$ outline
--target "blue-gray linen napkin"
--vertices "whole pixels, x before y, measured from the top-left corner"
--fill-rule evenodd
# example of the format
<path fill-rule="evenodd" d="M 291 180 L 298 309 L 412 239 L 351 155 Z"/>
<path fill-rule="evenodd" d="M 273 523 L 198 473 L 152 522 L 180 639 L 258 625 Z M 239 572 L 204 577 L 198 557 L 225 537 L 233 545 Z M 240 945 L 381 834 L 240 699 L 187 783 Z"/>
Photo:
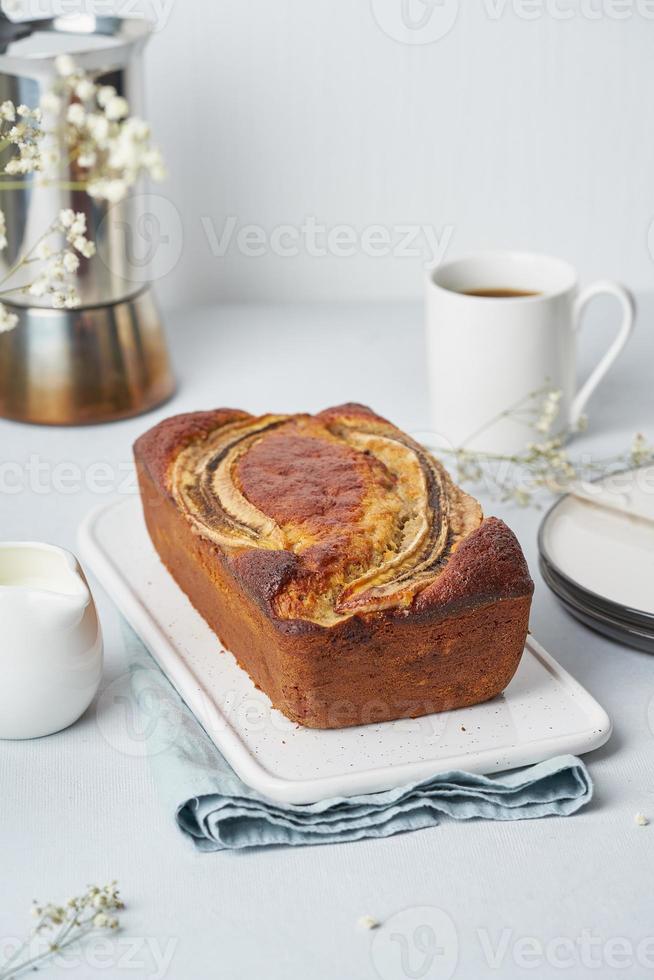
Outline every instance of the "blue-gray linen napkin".
<path fill-rule="evenodd" d="M 572 814 L 592 798 L 592 782 L 583 761 L 571 755 L 560 756 L 524 769 L 488 777 L 455 770 L 383 792 L 346 798 L 335 798 L 308 805 L 281 804 L 261 796 L 238 778 L 130 628 L 124 627 L 133 692 L 139 711 L 146 718 L 147 750 L 168 806 L 174 809 L 178 826 L 202 852 L 272 845 L 304 845 L 351 841 L 436 826 L 442 814 L 458 819 L 513 820 Z"/>

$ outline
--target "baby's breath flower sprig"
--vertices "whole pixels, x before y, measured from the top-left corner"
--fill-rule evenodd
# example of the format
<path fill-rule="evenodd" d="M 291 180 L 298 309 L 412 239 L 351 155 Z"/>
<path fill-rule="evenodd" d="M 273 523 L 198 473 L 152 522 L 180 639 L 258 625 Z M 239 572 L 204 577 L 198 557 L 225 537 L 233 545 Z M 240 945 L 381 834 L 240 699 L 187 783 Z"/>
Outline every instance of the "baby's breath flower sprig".
<path fill-rule="evenodd" d="M 151 133 L 149 125 L 139 117 L 131 116 L 129 102 L 110 85 L 99 85 L 66 54 L 56 59 L 58 81 L 41 102 L 41 109 L 47 114 L 63 117 L 61 140 L 68 151 L 69 161 L 81 184 L 92 198 L 115 203 L 123 199 L 141 175 L 146 174 L 155 180 L 163 180 L 165 173 L 161 152 L 151 143 Z"/>
<path fill-rule="evenodd" d="M 83 212 L 75 212 L 71 209 L 63 209 L 35 244 L 23 254 L 0 281 L 0 297 L 17 293 L 28 294 L 37 298 L 48 297 L 54 308 L 74 308 L 80 306 L 80 299 L 72 278 L 80 266 L 80 257 L 91 258 L 95 253 L 95 244 L 86 237 L 86 218 Z M 13 285 L 10 281 L 21 271 L 35 263 L 40 263 L 35 279 L 20 285 Z M 12 329 L 16 324 L 17 318 L 0 302 L 0 331 Z M 4 225 L 4 216 L 0 210 L 0 232 Z M 3 320 L 8 321 L 3 329 Z"/>
<path fill-rule="evenodd" d="M 146 122 L 130 115 L 130 104 L 111 85 L 100 85 L 74 62 L 70 56 L 63 54 L 56 59 L 57 81 L 43 96 L 39 108 L 32 108 L 6 100 L 0 104 L 0 150 L 14 150 L 9 160 L 3 164 L 0 157 L 0 188 L 24 187 L 38 172 L 40 184 L 56 183 L 85 192 L 96 201 L 120 202 L 143 174 L 160 181 L 165 175 L 161 152 L 152 144 L 150 128 Z M 18 293 L 49 299 L 53 307 L 73 309 L 81 304 L 74 280 L 82 258 L 90 259 L 95 253 L 95 244 L 86 237 L 86 222 L 83 213 L 65 210 L 46 230 L 36 243 L 22 255 L 0 281 L 0 298 Z M 0 333 L 15 329 L 19 318 L 0 300 Z M 37 262 L 41 265 L 34 278 L 17 286 L 13 284 L 16 273 Z M 60 148 L 67 156 L 72 178 L 62 182 L 56 173 L 61 159 Z M 8 245 L 4 212 L 0 211 L 0 252 Z M 55 234 L 66 241 L 64 246 L 53 244 Z"/>
<path fill-rule="evenodd" d="M 2 172 L 8 176 L 25 175 L 43 170 L 43 163 L 41 151 L 41 144 L 44 134 L 42 126 L 42 114 L 40 108 L 32 109 L 22 104 L 17 106 L 10 100 L 6 100 L 0 104 L 0 152 L 10 148 L 17 150 L 4 165 Z"/>
<path fill-rule="evenodd" d="M 82 895 L 71 898 L 63 905 L 33 903 L 31 913 L 36 922 L 23 942 L 0 966 L 0 980 L 12 980 L 27 972 L 40 969 L 48 959 L 97 930 L 117 930 L 119 926 L 118 913 L 125 908 L 115 880 L 103 887 L 89 886 Z"/>
<path fill-rule="evenodd" d="M 452 450 L 442 449 L 438 451 L 453 455 L 457 470 L 457 480 L 462 483 L 484 484 L 490 496 L 505 502 L 511 501 L 521 506 L 538 505 L 539 493 L 563 494 L 575 485 L 632 467 L 640 467 L 654 462 L 654 448 L 641 433 L 635 435 L 629 451 L 604 459 L 576 461 L 571 458 L 565 444 L 569 430 L 557 435 L 552 434 L 559 412 L 562 394 L 559 390 L 545 388 L 534 392 L 490 421 L 473 435 L 479 435 L 501 418 L 512 418 L 527 422 L 534 432 L 534 439 L 526 444 L 524 450 L 515 454 L 490 454 L 471 450 L 464 445 Z M 575 430 L 582 431 L 586 428 L 587 420 L 583 416 Z"/>
<path fill-rule="evenodd" d="M 550 432 L 555 421 L 558 415 L 562 394 L 562 390 L 550 390 L 546 395 L 542 402 L 541 411 L 535 425 L 536 432 L 546 434 Z"/>
<path fill-rule="evenodd" d="M 0 303 L 0 333 L 8 332 L 14 329 L 18 322 L 18 318 L 17 314 L 10 312 L 4 303 Z"/>

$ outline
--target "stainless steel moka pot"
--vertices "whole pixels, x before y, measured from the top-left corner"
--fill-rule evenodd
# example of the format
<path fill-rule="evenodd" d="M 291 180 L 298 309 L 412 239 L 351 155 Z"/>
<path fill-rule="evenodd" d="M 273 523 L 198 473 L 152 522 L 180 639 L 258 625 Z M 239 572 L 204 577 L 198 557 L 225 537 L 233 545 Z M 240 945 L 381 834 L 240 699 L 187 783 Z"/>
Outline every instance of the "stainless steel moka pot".
<path fill-rule="evenodd" d="M 149 410 L 172 395 L 174 383 L 160 317 L 142 263 L 135 263 L 131 238 L 144 215 L 137 213 L 144 197 L 134 190 L 117 205 L 91 199 L 84 190 L 75 189 L 74 176 L 62 170 L 56 184 L 40 185 L 39 174 L 27 176 L 22 187 L 6 189 L 0 180 L 0 205 L 6 217 L 8 246 L 0 254 L 0 271 L 6 276 L 20 255 L 34 244 L 64 207 L 86 213 L 88 237 L 96 243 L 97 253 L 90 261 L 82 261 L 76 283 L 82 306 L 68 310 L 53 309 L 30 295 L 13 294 L 2 301 L 20 320 L 13 330 L 0 334 L 0 416 L 24 422 L 66 425 L 101 422 L 130 416 Z M 35 107 L 56 78 L 55 58 L 67 53 L 99 83 L 112 86 L 129 100 L 131 113 L 142 116 L 141 60 L 152 27 L 145 20 L 94 16 L 85 14 L 15 23 L 0 19 L 0 99 Z"/>

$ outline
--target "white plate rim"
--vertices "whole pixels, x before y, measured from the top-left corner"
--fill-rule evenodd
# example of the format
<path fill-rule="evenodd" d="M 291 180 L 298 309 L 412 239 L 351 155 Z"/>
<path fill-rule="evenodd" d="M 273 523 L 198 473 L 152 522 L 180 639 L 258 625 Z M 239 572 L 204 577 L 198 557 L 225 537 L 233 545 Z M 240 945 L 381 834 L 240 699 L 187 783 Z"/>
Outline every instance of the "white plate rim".
<path fill-rule="evenodd" d="M 545 538 L 549 524 L 554 517 L 557 509 L 565 504 L 568 500 L 573 499 L 571 494 L 567 493 L 562 495 L 548 508 L 540 523 L 537 536 L 537 544 L 539 555 L 573 591 L 579 592 L 591 602 L 604 607 L 606 612 L 621 617 L 626 611 L 631 617 L 645 621 L 640 624 L 649 623 L 654 624 L 654 614 L 617 602 L 586 587 L 568 575 L 560 567 L 547 549 Z M 635 472 L 653 464 L 646 464 L 642 467 L 633 467 L 618 471 L 609 476 L 615 476 Z M 600 482 L 608 477 L 598 477 L 593 483 Z"/>

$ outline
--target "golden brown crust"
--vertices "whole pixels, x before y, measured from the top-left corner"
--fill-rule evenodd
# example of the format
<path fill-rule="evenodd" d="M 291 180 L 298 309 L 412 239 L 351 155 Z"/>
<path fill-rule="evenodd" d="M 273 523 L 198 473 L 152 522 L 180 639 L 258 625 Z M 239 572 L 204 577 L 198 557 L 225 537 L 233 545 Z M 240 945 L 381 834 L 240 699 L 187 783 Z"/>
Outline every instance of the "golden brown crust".
<path fill-rule="evenodd" d="M 254 416 L 225 409 L 166 420 L 138 440 L 135 450 L 147 525 L 159 554 L 198 609 L 277 708 L 307 726 L 333 727 L 365 721 L 365 707 L 378 720 L 411 716 L 482 701 L 500 692 L 514 673 L 523 647 L 533 586 L 517 540 L 501 520 L 483 519 L 477 503 L 454 486 L 446 472 L 407 436 L 363 406 L 346 405 L 311 416 Z M 343 721 L 343 701 L 351 705 L 351 719 Z"/>
<path fill-rule="evenodd" d="M 224 408 L 215 410 L 187 413 L 167 418 L 141 436 L 134 444 L 135 456 L 144 460 L 153 479 L 165 490 L 167 485 L 167 473 L 172 461 L 182 448 L 195 439 L 200 439 L 229 421 L 251 418 L 247 412 Z"/>

